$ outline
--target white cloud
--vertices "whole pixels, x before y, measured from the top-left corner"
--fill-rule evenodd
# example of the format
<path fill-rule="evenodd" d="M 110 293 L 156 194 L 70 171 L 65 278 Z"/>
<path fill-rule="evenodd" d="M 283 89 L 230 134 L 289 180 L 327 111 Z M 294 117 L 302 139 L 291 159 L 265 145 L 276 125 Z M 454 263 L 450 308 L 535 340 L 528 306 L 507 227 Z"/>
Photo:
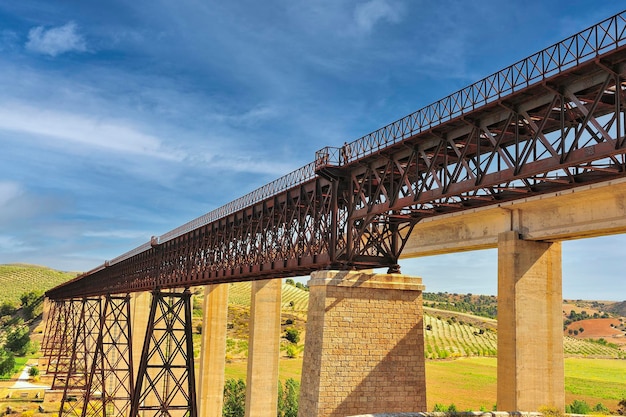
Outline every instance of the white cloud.
<path fill-rule="evenodd" d="M 122 153 L 149 156 L 161 159 L 179 161 L 183 159 L 184 155 L 177 151 L 164 148 L 160 139 L 144 133 L 120 120 L 100 120 L 94 117 L 77 114 L 39 108 L 19 103 L 0 103 L 0 129 L 16 132 L 53 138 L 61 142 L 68 142 L 94 148 Z"/>
<path fill-rule="evenodd" d="M 5 181 L 0 181 L 0 207 L 4 206 L 12 200 L 22 194 L 22 191 L 20 187 L 17 183 Z"/>
<path fill-rule="evenodd" d="M 390 4 L 388 0 L 371 0 L 357 6 L 354 13 L 354 17 L 357 25 L 360 30 L 367 32 L 371 31 L 374 26 L 380 21 L 385 20 L 392 23 L 397 23 L 400 19 L 400 9 L 394 5 Z"/>
<path fill-rule="evenodd" d="M 77 32 L 77 25 L 73 22 L 68 22 L 67 24 L 46 30 L 42 25 L 31 29 L 28 35 L 28 40 L 25 46 L 30 51 L 49 55 L 53 57 L 68 52 L 84 52 L 87 50 L 85 38 Z"/>

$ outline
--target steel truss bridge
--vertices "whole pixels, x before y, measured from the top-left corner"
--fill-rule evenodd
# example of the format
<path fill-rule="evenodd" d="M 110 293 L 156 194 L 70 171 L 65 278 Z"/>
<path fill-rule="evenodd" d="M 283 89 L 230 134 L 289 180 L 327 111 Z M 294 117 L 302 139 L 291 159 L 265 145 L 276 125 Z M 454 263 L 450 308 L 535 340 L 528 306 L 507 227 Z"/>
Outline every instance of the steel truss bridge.
<path fill-rule="evenodd" d="M 155 390 L 160 374 L 149 371 L 150 357 L 173 357 L 167 368 L 179 396 L 195 402 L 193 382 L 193 369 L 185 352 L 191 333 L 176 336 L 168 355 L 158 352 L 162 343 L 147 334 L 139 372 L 148 376 L 147 388 L 141 389 L 141 378 L 133 386 L 132 363 L 104 364 L 107 349 L 121 350 L 113 357 L 127 357 L 131 348 L 127 293 L 151 291 L 156 295 L 148 334 L 176 333 L 180 326 L 176 318 L 189 314 L 189 292 L 164 295 L 161 290 L 211 284 L 306 275 L 321 268 L 358 269 L 388 267 L 391 272 L 399 272 L 398 259 L 415 225 L 422 219 L 626 176 L 626 12 L 622 12 L 388 125 L 340 147 L 327 147 L 317 152 L 313 162 L 226 205 L 173 230 L 47 292 L 58 324 L 48 323 L 43 353 L 52 359 L 48 370 L 55 375 L 55 386 L 91 392 L 94 378 L 106 381 L 105 371 L 115 374 L 120 392 L 99 395 L 103 408 L 116 406 L 133 397 L 131 415 L 136 415 L 150 390 Z M 91 375 L 91 380 L 70 381 L 70 375 Z M 157 331 L 160 320 L 168 321 L 167 330 Z M 93 405 L 86 400 L 83 413 Z"/>

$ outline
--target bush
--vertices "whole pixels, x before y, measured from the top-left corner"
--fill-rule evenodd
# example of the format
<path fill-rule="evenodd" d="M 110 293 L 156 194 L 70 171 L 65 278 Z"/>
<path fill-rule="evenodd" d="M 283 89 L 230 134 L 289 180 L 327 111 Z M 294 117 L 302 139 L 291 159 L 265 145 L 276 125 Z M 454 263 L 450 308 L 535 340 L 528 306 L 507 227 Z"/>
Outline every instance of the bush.
<path fill-rule="evenodd" d="M 593 411 L 594 414 L 599 414 L 606 415 L 610 414 L 610 410 L 605 406 L 601 403 L 599 403 L 594 406 Z"/>
<path fill-rule="evenodd" d="M 289 358 L 296 358 L 298 354 L 299 351 L 296 345 L 292 344 L 289 344 L 286 349 L 286 353 Z"/>
<path fill-rule="evenodd" d="M 447 407 L 446 406 L 442 404 L 436 403 L 433 409 L 433 412 L 445 412 L 447 411 Z"/>
<path fill-rule="evenodd" d="M 545 417 L 562 417 L 563 415 L 562 411 L 559 409 L 555 407 L 551 406 L 542 406 L 537 410 Z"/>
<path fill-rule="evenodd" d="M 31 366 L 29 370 L 29 376 L 34 378 L 35 377 L 39 375 L 39 369 L 35 366 Z"/>
<path fill-rule="evenodd" d="M 286 329 L 286 333 L 285 338 L 290 342 L 296 344 L 300 341 L 300 331 L 295 328 L 291 327 Z"/>
<path fill-rule="evenodd" d="M 591 410 L 590 406 L 583 400 L 574 400 L 570 405 L 566 405 L 565 411 L 569 414 L 588 414 L 592 411 Z"/>

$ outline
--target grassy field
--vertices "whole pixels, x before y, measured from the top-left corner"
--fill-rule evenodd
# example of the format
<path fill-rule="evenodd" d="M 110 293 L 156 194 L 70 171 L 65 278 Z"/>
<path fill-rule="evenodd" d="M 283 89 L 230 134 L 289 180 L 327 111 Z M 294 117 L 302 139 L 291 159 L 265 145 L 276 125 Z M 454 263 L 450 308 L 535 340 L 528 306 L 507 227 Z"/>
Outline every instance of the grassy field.
<path fill-rule="evenodd" d="M 497 378 L 497 359 L 489 357 L 469 357 L 450 360 L 426 360 L 427 400 L 429 412 L 437 404 L 449 405 L 454 404 L 458 410 L 492 410 L 496 402 Z M 611 410 L 615 410 L 620 399 L 626 398 L 626 360 L 602 359 L 566 358 L 565 365 L 566 404 L 571 403 L 574 399 L 584 400 L 591 406 L 601 403 Z M 280 361 L 279 378 L 283 381 L 288 378 L 301 379 L 302 358 L 297 359 L 285 359 Z M 226 378 L 245 378 L 247 362 L 243 361 L 234 361 L 226 365 Z"/>

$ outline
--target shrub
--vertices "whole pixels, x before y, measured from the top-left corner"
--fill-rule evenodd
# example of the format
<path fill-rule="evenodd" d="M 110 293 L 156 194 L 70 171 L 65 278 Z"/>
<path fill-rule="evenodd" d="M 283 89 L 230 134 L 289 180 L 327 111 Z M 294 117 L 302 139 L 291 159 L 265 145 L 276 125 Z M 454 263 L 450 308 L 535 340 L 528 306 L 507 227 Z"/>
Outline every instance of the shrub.
<path fill-rule="evenodd" d="M 39 369 L 35 366 L 31 366 L 29 370 L 29 376 L 34 378 L 35 377 L 39 375 Z"/>
<path fill-rule="evenodd" d="M 285 338 L 290 342 L 296 344 L 300 341 L 300 331 L 295 328 L 291 327 L 286 329 L 286 333 Z"/>
<path fill-rule="evenodd" d="M 292 344 L 289 344 L 286 349 L 286 353 L 289 358 L 296 358 L 298 354 L 299 351 L 296 345 Z"/>
<path fill-rule="evenodd" d="M 447 407 L 445 405 L 436 403 L 433 409 L 433 412 L 445 412 L 447 411 Z"/>
<path fill-rule="evenodd" d="M 564 415 L 563 414 L 560 409 L 557 408 L 552 406 L 542 406 L 537 410 L 545 417 L 561 417 Z"/>
<path fill-rule="evenodd" d="M 610 414 L 610 410 L 605 406 L 601 403 L 599 403 L 595 405 L 593 409 L 594 414 L 599 414 L 606 415 Z"/>
<path fill-rule="evenodd" d="M 588 414 L 592 411 L 591 410 L 590 406 L 583 400 L 574 400 L 571 404 L 567 405 L 565 409 L 566 413 L 571 414 Z"/>

